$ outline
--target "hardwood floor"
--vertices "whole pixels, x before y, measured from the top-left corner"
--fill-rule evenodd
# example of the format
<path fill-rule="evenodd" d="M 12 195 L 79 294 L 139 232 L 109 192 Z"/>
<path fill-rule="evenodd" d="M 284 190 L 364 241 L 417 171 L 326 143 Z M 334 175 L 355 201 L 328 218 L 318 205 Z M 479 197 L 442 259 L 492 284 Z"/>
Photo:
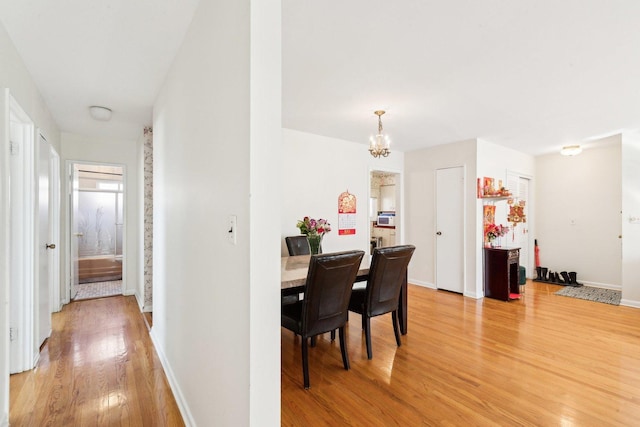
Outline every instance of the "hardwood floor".
<path fill-rule="evenodd" d="M 506 302 L 486 298 L 475 300 L 444 291 L 437 291 L 410 285 L 408 335 L 402 337 L 403 346 L 396 347 L 389 314 L 372 320 L 373 360 L 368 361 L 359 315 L 351 313 L 347 336 L 351 370 L 346 372 L 342 366 L 338 341 L 332 342 L 326 333 L 309 352 L 311 389 L 304 391 L 302 384 L 300 339 L 282 328 L 282 426 L 350 426 L 429 425 L 616 426 L 638 425 L 640 418 L 640 310 L 553 295 L 561 286 L 528 281 L 522 300 Z"/>
<path fill-rule="evenodd" d="M 70 303 L 59 313 L 53 314 L 53 333 L 43 347 L 37 369 L 10 376 L 10 425 L 15 426 L 90 426 L 115 425 L 138 426 L 184 426 L 182 418 L 148 334 L 147 328 L 133 296 L 118 296 Z"/>

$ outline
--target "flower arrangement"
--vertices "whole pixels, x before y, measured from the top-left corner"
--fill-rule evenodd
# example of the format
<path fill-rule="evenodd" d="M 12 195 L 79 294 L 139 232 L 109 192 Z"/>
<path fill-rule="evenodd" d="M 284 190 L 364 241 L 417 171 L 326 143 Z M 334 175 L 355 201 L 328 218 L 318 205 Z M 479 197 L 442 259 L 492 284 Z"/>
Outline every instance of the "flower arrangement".
<path fill-rule="evenodd" d="M 316 220 L 305 216 L 302 220 L 298 220 L 296 227 L 300 229 L 301 234 L 309 236 L 309 235 L 314 236 L 314 235 L 321 236 L 331 231 L 331 227 L 326 219 L 320 219 Z"/>
<path fill-rule="evenodd" d="M 509 227 L 504 226 L 500 224 L 497 225 L 492 223 L 484 225 L 484 231 L 485 237 L 488 242 L 491 242 L 498 237 L 501 237 L 505 235 L 509 232 Z"/>

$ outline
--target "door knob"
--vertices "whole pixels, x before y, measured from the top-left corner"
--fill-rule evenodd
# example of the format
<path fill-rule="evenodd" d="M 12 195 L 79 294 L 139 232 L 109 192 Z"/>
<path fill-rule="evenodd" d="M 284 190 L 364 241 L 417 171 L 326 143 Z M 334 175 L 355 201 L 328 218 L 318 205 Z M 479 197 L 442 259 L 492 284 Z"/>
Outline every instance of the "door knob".
<path fill-rule="evenodd" d="M 438 231 L 436 234 L 439 236 L 442 235 L 442 232 Z"/>
<path fill-rule="evenodd" d="M 54 244 L 46 244 L 46 249 L 55 249 L 56 247 L 56 245 Z"/>

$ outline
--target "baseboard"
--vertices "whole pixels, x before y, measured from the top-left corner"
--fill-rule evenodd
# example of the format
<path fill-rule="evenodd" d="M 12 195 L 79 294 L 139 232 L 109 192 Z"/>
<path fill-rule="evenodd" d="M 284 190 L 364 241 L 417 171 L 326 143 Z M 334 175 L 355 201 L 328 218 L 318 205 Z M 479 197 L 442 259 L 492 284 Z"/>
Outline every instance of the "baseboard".
<path fill-rule="evenodd" d="M 479 294 L 475 292 L 465 292 L 464 291 L 463 296 L 466 297 L 474 299 L 479 299 L 484 298 L 484 294 Z"/>
<path fill-rule="evenodd" d="M 124 290 L 121 295 L 128 296 L 136 295 L 136 291 L 128 290 Z"/>
<path fill-rule="evenodd" d="M 409 278 L 408 281 L 409 284 L 411 284 L 427 288 L 434 289 L 435 291 L 436 287 L 435 285 L 431 283 L 413 279 Z"/>
<path fill-rule="evenodd" d="M 167 359 L 164 353 L 158 344 L 158 342 L 153 328 L 150 332 L 150 336 L 157 354 L 163 367 L 166 377 L 182 416 L 186 427 L 197 426 L 190 411 L 186 400 L 175 378 L 175 376 Z"/>
<path fill-rule="evenodd" d="M 622 306 L 626 306 L 634 308 L 640 308 L 640 301 L 624 299 L 623 298 L 620 302 L 621 307 Z"/>
<path fill-rule="evenodd" d="M 137 304 L 141 312 L 143 312 L 143 302 L 140 297 L 139 293 L 136 291 L 134 291 L 134 295 L 136 299 Z"/>

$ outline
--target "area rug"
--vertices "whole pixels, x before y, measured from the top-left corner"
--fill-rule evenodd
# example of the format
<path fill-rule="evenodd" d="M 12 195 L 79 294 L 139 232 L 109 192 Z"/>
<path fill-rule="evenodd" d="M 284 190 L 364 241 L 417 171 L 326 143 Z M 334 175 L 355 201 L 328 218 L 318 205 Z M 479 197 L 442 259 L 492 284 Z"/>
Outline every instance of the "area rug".
<path fill-rule="evenodd" d="M 597 302 L 605 303 L 613 305 L 619 305 L 621 298 L 621 291 L 587 286 L 577 287 L 571 287 L 567 286 L 555 293 L 557 295 L 582 299 Z"/>
<path fill-rule="evenodd" d="M 122 280 L 117 280 L 115 281 L 110 281 L 79 284 L 75 286 L 77 293 L 74 300 L 78 300 L 98 298 L 123 294 L 122 293 Z"/>

